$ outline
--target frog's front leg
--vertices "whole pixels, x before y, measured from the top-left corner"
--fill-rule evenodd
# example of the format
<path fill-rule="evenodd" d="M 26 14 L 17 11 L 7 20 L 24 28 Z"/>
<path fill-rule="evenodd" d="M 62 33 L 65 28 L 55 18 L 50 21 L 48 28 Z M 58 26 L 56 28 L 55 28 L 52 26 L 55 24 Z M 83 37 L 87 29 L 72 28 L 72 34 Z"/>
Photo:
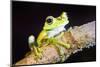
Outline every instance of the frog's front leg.
<path fill-rule="evenodd" d="M 29 46 L 32 52 L 34 52 L 35 56 L 35 58 L 41 58 L 41 55 L 39 51 L 39 47 L 37 46 L 36 46 L 35 42 L 35 38 L 32 34 L 31 36 L 29 36 L 28 40 Z"/>
<path fill-rule="evenodd" d="M 64 53 L 62 47 L 59 47 L 58 45 L 59 51 L 59 53 L 61 58 L 61 62 L 64 62 L 65 58 Z M 63 41 L 57 41 L 57 44 L 62 46 L 68 49 L 70 48 L 70 44 L 62 42 Z M 62 31 L 60 35 L 56 37 L 57 39 L 63 36 L 64 35 L 64 31 L 63 33 Z"/>
<path fill-rule="evenodd" d="M 62 42 L 63 41 L 59 41 L 57 40 L 57 42 L 55 42 L 62 46 L 68 49 L 69 47 L 70 49 L 70 44 Z M 60 38 L 64 35 L 64 32 L 60 32 L 62 33 L 60 34 L 59 35 L 55 37 L 55 39 L 59 39 Z"/>
<path fill-rule="evenodd" d="M 38 53 L 37 56 L 39 59 L 42 58 L 42 53 L 43 51 L 41 47 L 42 47 L 42 40 L 45 39 L 45 38 L 47 34 L 48 33 L 44 30 L 42 30 L 39 35 L 36 41 L 37 45 L 38 49 L 37 47 L 37 52 L 35 53 Z"/>
<path fill-rule="evenodd" d="M 59 38 L 63 36 L 64 32 L 62 32 L 59 36 L 55 37 L 52 37 L 48 39 L 49 43 L 50 43 L 54 44 L 57 49 L 58 52 L 61 58 L 61 62 L 63 62 L 65 58 L 63 50 L 61 46 L 62 46 L 68 49 L 70 48 L 70 44 L 64 43 L 60 41 L 57 40 L 57 38 Z"/>

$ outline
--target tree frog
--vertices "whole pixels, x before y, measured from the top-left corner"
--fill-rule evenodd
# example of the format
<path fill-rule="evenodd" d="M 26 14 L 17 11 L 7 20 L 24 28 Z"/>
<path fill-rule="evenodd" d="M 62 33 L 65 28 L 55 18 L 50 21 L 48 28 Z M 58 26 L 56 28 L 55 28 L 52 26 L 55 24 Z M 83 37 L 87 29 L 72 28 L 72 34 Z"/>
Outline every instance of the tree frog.
<path fill-rule="evenodd" d="M 57 48 L 57 44 L 58 45 L 62 46 L 68 49 L 70 48 L 70 44 L 67 44 L 59 41 L 56 39 L 62 36 L 63 36 L 64 32 L 65 30 L 66 32 L 65 25 L 69 24 L 69 22 L 66 12 L 62 12 L 62 14 L 58 17 L 48 16 L 45 21 L 43 28 L 43 29 L 40 33 L 37 39 L 36 40 L 35 42 L 35 37 L 32 35 L 30 35 L 28 40 L 29 44 L 30 47 L 32 51 L 34 50 L 36 56 L 37 56 L 39 59 L 42 55 L 41 51 L 42 53 L 42 49 L 40 48 L 42 45 L 42 40 L 47 39 L 47 45 L 49 43 L 54 44 Z M 63 53 L 59 47 L 58 46 L 59 51 L 59 53 L 62 57 L 63 55 Z M 62 60 L 63 62 L 64 57 Z M 37 44 L 37 46 L 34 45 Z"/>

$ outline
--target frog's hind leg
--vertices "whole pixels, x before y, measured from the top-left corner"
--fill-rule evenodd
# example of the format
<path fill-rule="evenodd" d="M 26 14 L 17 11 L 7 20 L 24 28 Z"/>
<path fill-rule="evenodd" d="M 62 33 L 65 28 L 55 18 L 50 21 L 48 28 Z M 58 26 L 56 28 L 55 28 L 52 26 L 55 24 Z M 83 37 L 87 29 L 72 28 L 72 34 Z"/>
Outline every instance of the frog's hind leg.
<path fill-rule="evenodd" d="M 61 61 L 62 62 L 64 62 L 65 58 L 64 52 L 62 47 L 60 45 L 56 44 L 55 45 L 55 46 L 57 50 L 59 55 L 60 55 Z"/>
<path fill-rule="evenodd" d="M 70 48 L 70 44 L 62 42 L 63 41 L 58 41 L 58 40 L 55 42 L 62 46 L 66 48 Z M 60 32 L 62 33 L 54 38 L 58 39 L 61 38 L 64 34 L 64 32 Z"/>
<path fill-rule="evenodd" d="M 54 41 L 56 42 L 54 42 L 56 47 L 57 47 L 59 54 L 61 58 L 61 62 L 64 62 L 65 58 L 64 54 L 64 50 L 63 50 L 62 46 L 67 49 L 71 48 L 70 47 L 70 44 L 62 42 L 63 41 L 56 40 L 60 38 L 64 35 L 64 32 L 63 32 L 58 36 L 56 36 Z"/>

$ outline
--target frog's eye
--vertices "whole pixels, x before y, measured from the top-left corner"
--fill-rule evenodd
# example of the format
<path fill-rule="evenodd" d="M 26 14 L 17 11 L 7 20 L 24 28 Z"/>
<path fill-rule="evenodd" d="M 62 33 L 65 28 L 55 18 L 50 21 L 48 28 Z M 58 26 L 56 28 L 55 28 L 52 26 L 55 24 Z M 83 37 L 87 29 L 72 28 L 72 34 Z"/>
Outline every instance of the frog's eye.
<path fill-rule="evenodd" d="M 54 17 L 50 16 L 49 15 L 46 19 L 46 21 L 49 25 L 52 24 L 53 20 Z"/>

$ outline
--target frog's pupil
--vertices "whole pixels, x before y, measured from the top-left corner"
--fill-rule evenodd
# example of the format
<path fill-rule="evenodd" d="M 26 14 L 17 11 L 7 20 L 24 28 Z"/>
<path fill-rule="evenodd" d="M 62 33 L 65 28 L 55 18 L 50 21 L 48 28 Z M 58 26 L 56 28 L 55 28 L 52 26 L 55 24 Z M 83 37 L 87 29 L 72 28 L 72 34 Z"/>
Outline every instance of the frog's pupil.
<path fill-rule="evenodd" d="M 47 21 L 49 23 L 50 23 L 54 20 L 52 18 L 48 18 Z"/>

